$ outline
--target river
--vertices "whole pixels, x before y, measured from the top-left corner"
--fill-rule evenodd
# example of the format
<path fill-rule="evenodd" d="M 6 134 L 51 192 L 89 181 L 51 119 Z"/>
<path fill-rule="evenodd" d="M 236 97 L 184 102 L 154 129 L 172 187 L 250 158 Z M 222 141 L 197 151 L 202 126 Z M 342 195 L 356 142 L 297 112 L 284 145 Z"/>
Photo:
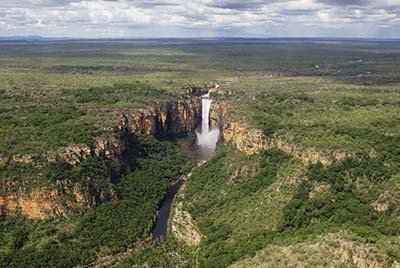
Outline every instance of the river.
<path fill-rule="evenodd" d="M 167 233 L 168 225 L 168 221 L 174 197 L 184 182 L 184 178 L 180 178 L 170 189 L 169 188 L 166 195 L 160 204 L 157 217 L 155 222 L 153 226 L 152 233 L 153 240 L 160 240 L 166 237 Z"/>

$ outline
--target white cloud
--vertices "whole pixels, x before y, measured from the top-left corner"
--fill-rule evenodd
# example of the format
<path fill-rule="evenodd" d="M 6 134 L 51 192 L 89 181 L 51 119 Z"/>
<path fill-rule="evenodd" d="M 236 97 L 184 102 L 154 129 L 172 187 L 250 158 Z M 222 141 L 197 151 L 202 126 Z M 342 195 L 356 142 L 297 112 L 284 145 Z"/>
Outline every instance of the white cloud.
<path fill-rule="evenodd" d="M 280 36 L 285 35 L 308 36 L 318 33 L 325 36 L 334 35 L 350 36 L 355 30 L 359 36 L 364 34 L 359 32 L 367 24 L 370 29 L 364 31 L 365 37 L 375 37 L 381 27 L 393 29 L 400 28 L 400 0 L 384 0 L 380 1 L 364 0 L 251 0 L 245 1 L 239 0 L 87 0 L 0 0 L 0 35 L 15 35 L 38 34 L 46 36 L 103 37 L 136 37 L 175 36 L 199 36 L 213 34 L 217 35 L 256 36 Z M 400 37 L 400 31 L 388 31 L 399 35 L 389 37 Z"/>

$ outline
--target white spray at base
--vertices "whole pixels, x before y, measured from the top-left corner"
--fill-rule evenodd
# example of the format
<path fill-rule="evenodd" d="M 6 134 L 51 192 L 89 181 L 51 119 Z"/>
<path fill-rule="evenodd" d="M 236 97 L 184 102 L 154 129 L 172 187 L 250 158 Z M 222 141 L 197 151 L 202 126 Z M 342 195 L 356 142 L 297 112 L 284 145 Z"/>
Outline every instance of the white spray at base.
<path fill-rule="evenodd" d="M 220 135 L 220 131 L 218 127 L 212 128 L 210 131 L 210 112 L 212 100 L 209 98 L 209 94 L 207 94 L 202 96 L 202 116 L 201 129 L 196 131 L 197 141 L 197 145 L 198 145 L 203 156 L 209 156 L 215 151 L 218 140 Z"/>

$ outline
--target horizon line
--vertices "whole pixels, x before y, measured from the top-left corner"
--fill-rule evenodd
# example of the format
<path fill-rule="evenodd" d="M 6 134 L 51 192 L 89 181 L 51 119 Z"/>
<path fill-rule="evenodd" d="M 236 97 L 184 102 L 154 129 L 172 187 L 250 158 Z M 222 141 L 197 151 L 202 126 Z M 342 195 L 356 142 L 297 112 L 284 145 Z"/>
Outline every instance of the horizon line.
<path fill-rule="evenodd" d="M 325 40 L 359 40 L 394 41 L 400 40 L 400 37 L 342 37 L 326 36 L 320 37 L 316 36 L 312 37 L 291 36 L 287 37 L 281 36 L 259 37 L 255 36 L 251 37 L 239 36 L 226 36 L 184 37 L 171 36 L 169 37 L 67 37 L 69 36 L 61 37 L 55 37 L 36 35 L 15 35 L 17 36 L 9 35 L 0 36 L 0 41 L 25 41 L 33 40 L 31 41 L 50 40 L 62 40 L 66 41 L 71 40 L 71 41 L 76 40 L 118 40 L 180 40 L 198 40 L 217 39 L 221 40 L 226 39 L 230 39 L 265 40 L 272 40 L 277 39 L 286 40 L 290 39 L 305 40 L 316 40 L 320 39 Z"/>

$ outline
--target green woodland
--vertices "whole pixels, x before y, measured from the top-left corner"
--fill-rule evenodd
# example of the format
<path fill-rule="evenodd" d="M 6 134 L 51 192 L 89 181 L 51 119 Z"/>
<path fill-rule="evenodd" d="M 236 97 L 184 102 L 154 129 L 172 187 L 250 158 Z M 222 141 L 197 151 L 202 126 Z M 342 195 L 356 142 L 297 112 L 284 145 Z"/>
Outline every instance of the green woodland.
<path fill-rule="evenodd" d="M 372 40 L 290 40 L 259 39 L 163 40 L 87 41 L 0 41 L 0 267 L 80 267 L 110 257 L 96 267 L 250 268 L 255 267 L 365 267 L 392 268 L 400 257 L 400 42 Z M 153 106 L 157 103 L 178 98 L 177 90 L 188 85 L 203 85 L 210 82 L 220 86 L 211 96 L 215 104 L 226 104 L 225 124 L 232 119 L 247 126 L 246 136 L 259 129 L 266 144 L 279 140 L 291 146 L 264 148 L 254 155 L 246 154 L 231 142 L 220 142 L 214 155 L 200 166 L 194 155 L 195 134 L 167 139 L 129 133 L 127 153 L 117 157 L 91 154 L 76 166 L 58 158 L 53 162 L 45 160 L 47 153 L 69 145 L 85 145 L 92 148 L 98 138 L 111 140 L 116 137 L 113 131 L 121 115 Z M 28 196 L 36 190 L 60 190 L 60 182 L 67 180 L 71 188 L 82 190 L 93 203 L 87 207 L 67 207 L 74 197 L 65 192 L 60 203 L 69 209 L 64 214 L 41 219 L 29 218 L 19 210 L 9 213 L 4 206 L 9 196 Z M 173 183 L 191 172 L 172 205 L 174 210 L 180 203 L 201 236 L 200 244 L 188 245 L 173 232 L 170 218 L 167 239 L 153 241 L 151 233 L 160 203 Z M 302 160 L 311 154 L 329 157 L 336 154 L 346 155 L 327 164 Z M 24 156 L 33 160 L 24 162 L 15 160 Z"/>
<path fill-rule="evenodd" d="M 256 156 L 249 157 L 233 152 L 233 148 L 220 149 L 212 161 L 198 169 L 189 180 L 185 192 L 185 202 L 189 211 L 198 224 L 200 230 L 205 237 L 199 247 L 199 259 L 200 267 L 226 267 L 243 258 L 255 255 L 257 251 L 269 245 L 290 245 L 296 242 L 312 240 L 318 235 L 345 230 L 351 233 L 351 238 L 368 244 L 390 257 L 391 262 L 399 260 L 398 240 L 392 245 L 389 241 L 398 237 L 400 230 L 397 207 L 394 203 L 384 212 L 376 212 L 370 204 L 378 198 L 379 193 L 389 185 L 398 187 L 398 167 L 388 170 L 380 160 L 368 158 L 352 158 L 324 167 L 320 164 L 311 164 L 305 168 L 296 160 L 279 150 L 265 151 Z M 232 181 L 232 175 L 236 169 L 256 164 L 257 172 L 240 175 Z M 318 184 L 324 184 L 326 190 L 316 195 L 311 195 Z M 287 179 L 293 176 L 299 177 L 298 186 L 288 185 Z M 277 184 L 284 188 L 276 192 Z M 357 189 L 359 183 L 363 189 Z"/>
<path fill-rule="evenodd" d="M 149 235 L 154 221 L 158 204 L 171 184 L 180 176 L 187 173 L 191 169 L 194 160 L 168 142 L 162 142 L 149 137 L 140 137 L 135 145 L 135 153 L 130 160 L 130 166 L 126 171 L 121 167 L 104 158 L 89 158 L 73 169 L 64 163 L 54 163 L 46 172 L 45 180 L 54 180 L 61 178 L 74 178 L 81 187 L 88 187 L 97 188 L 97 192 L 107 194 L 110 187 L 114 188 L 118 194 L 118 200 L 105 202 L 94 209 L 86 212 L 78 211 L 72 214 L 68 219 L 60 218 L 45 220 L 29 220 L 20 215 L 1 217 L 0 227 L 1 267 L 72 267 L 79 264 L 92 262 L 99 256 L 120 252 Z"/>

